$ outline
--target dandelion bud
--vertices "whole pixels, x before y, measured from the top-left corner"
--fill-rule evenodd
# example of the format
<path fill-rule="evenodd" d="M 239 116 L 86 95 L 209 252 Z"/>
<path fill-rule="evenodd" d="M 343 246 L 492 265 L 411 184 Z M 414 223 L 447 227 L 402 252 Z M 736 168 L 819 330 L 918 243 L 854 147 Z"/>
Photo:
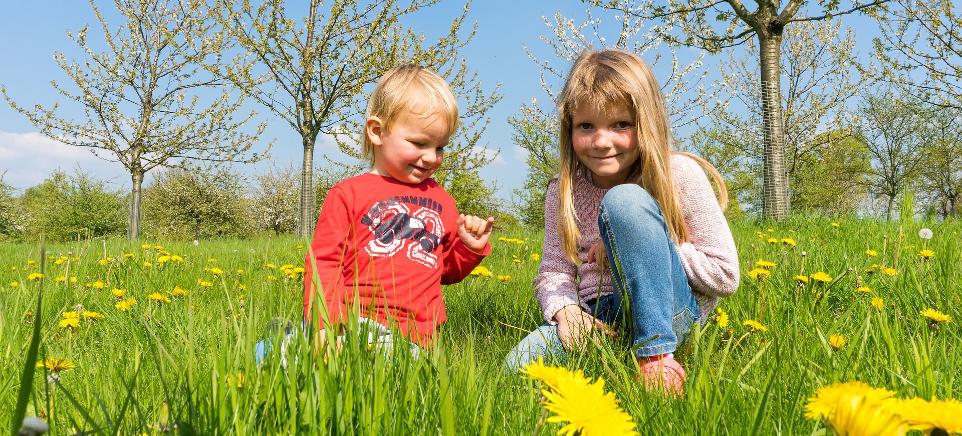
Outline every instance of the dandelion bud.
<path fill-rule="evenodd" d="M 24 418 L 22 425 L 18 432 L 18 436 L 32 436 L 44 434 L 49 430 L 49 426 L 41 418 L 34 416 L 29 416 Z"/>

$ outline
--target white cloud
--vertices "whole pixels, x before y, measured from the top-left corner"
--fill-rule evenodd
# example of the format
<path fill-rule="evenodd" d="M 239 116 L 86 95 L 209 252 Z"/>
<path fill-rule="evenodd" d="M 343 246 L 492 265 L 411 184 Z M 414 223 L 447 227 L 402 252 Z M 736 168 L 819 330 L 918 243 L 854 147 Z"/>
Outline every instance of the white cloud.
<path fill-rule="evenodd" d="M 517 145 L 513 145 L 512 154 L 515 159 L 521 162 L 526 163 L 530 152 L 526 149 Z"/>
<path fill-rule="evenodd" d="M 3 175 L 4 182 L 21 189 L 36 185 L 56 170 L 61 170 L 69 173 L 79 169 L 98 179 L 104 180 L 117 187 L 125 186 L 130 178 L 119 163 L 105 161 L 97 157 L 88 149 L 68 145 L 47 137 L 37 132 L 19 133 L 0 131 L 0 171 Z"/>

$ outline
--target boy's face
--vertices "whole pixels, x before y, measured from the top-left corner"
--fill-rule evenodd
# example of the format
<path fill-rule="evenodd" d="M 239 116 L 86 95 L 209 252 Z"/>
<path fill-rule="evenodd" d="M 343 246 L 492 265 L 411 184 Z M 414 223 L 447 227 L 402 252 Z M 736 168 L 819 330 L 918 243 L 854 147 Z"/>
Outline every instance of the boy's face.
<path fill-rule="evenodd" d="M 382 120 L 377 117 L 370 117 L 366 124 L 366 133 L 374 148 L 374 163 L 372 172 L 384 176 L 388 176 L 406 184 L 417 184 L 429 179 L 441 165 L 445 146 L 448 144 L 449 139 L 447 123 L 439 113 L 426 117 L 404 110 L 391 126 L 389 131 L 385 129 Z"/>

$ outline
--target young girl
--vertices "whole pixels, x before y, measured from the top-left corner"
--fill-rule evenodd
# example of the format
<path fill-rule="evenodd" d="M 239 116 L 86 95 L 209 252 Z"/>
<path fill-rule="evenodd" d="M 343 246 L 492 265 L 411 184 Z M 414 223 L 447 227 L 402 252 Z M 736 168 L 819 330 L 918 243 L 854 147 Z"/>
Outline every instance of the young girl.
<path fill-rule="evenodd" d="M 507 356 L 506 365 L 515 371 L 544 355 L 565 356 L 565 351 L 581 345 L 593 329 L 614 336 L 613 323 L 628 333 L 646 387 L 664 389 L 665 393 L 681 394 L 686 372 L 672 356 L 695 322 L 705 319 L 720 298 L 734 293 L 739 281 L 739 265 L 735 245 L 723 211 L 728 193 L 718 172 L 708 162 L 692 154 L 672 151 L 664 98 L 649 66 L 636 56 L 618 49 L 583 53 L 575 62 L 559 100 L 560 126 L 560 174 L 551 181 L 546 193 L 544 254 L 535 282 L 535 294 L 547 322 L 524 338 Z M 720 192 L 717 200 L 705 173 L 711 174 Z"/>

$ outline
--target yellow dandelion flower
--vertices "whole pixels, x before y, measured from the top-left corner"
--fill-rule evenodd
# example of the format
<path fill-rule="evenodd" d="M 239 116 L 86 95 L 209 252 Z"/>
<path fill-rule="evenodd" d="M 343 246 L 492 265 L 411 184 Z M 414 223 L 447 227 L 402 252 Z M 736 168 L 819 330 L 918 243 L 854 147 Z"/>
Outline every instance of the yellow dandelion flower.
<path fill-rule="evenodd" d="M 38 263 L 34 260 L 28 260 L 27 262 L 27 266 L 34 266 Z"/>
<path fill-rule="evenodd" d="M 188 295 L 188 291 L 178 286 L 175 286 L 175 287 L 170 293 L 171 296 L 176 297 L 183 297 L 187 295 Z"/>
<path fill-rule="evenodd" d="M 69 279 L 69 283 L 72 284 L 77 284 L 78 282 L 78 280 L 76 276 L 71 276 Z"/>
<path fill-rule="evenodd" d="M 150 262 L 144 261 L 142 264 L 142 265 L 145 269 L 149 269 L 152 268 L 153 264 Z"/>
<path fill-rule="evenodd" d="M 872 264 L 872 265 L 865 269 L 865 272 L 870 274 L 875 272 L 879 270 L 882 267 L 878 264 Z"/>
<path fill-rule="evenodd" d="M 767 239 L 767 242 L 771 244 L 775 244 L 779 243 L 779 239 L 774 237 L 771 237 Z"/>
<path fill-rule="evenodd" d="M 64 318 L 59 321 L 57 325 L 61 328 L 68 329 L 74 329 L 78 327 L 80 322 L 79 318 L 75 317 L 67 317 L 69 318 Z"/>
<path fill-rule="evenodd" d="M 838 222 L 832 222 L 831 225 L 832 228 L 840 228 L 841 226 L 842 225 Z"/>
<path fill-rule="evenodd" d="M 884 300 L 880 297 L 873 297 L 871 301 L 871 305 L 876 309 L 880 311 L 884 308 Z"/>
<path fill-rule="evenodd" d="M 86 287 L 94 289 L 103 289 L 107 286 L 106 285 L 103 281 L 97 281 L 91 282 L 87 284 L 86 283 Z"/>
<path fill-rule="evenodd" d="M 115 308 L 121 311 L 129 311 L 132 307 L 132 306 L 136 304 L 136 299 L 132 298 L 127 298 L 116 303 Z"/>
<path fill-rule="evenodd" d="M 716 307 L 716 315 L 715 319 L 717 324 L 720 329 L 724 329 L 727 328 L 730 322 L 729 315 L 720 307 Z"/>
<path fill-rule="evenodd" d="M 776 266 L 775 262 L 762 259 L 756 261 L 755 265 L 756 267 L 768 269 Z"/>
<path fill-rule="evenodd" d="M 530 363 L 523 369 L 519 372 L 528 378 L 540 381 L 552 389 L 557 389 L 561 379 L 573 378 L 581 381 L 587 384 L 588 380 L 581 370 L 571 371 L 565 368 L 544 365 L 543 358 L 539 356 L 537 360 Z"/>
<path fill-rule="evenodd" d="M 38 281 L 44 277 L 44 275 L 38 272 L 30 273 L 27 277 L 28 280 L 33 281 Z"/>
<path fill-rule="evenodd" d="M 838 334 L 834 334 L 829 337 L 829 344 L 833 349 L 838 350 L 842 348 L 847 344 L 847 340 L 844 335 Z"/>
<path fill-rule="evenodd" d="M 239 372 L 235 374 L 228 374 L 226 377 L 226 385 L 229 387 L 235 387 L 241 390 L 244 386 L 245 382 L 244 372 Z"/>
<path fill-rule="evenodd" d="M 787 245 L 794 247 L 796 246 L 796 242 L 794 239 L 790 238 L 782 238 L 781 240 L 782 244 Z"/>
<path fill-rule="evenodd" d="M 937 434 L 932 430 L 939 429 L 944 431 L 938 434 L 956 434 L 962 433 L 962 402 L 952 399 L 927 401 L 919 398 L 899 399 L 889 400 L 886 406 L 904 419 L 912 430 L 918 430 L 925 434 Z"/>
<path fill-rule="evenodd" d="M 20 285 L 20 283 L 18 281 L 14 280 L 9 282 L 8 281 L 8 286 L 13 288 L 21 286 Z"/>
<path fill-rule="evenodd" d="M 141 247 L 142 250 L 148 250 L 152 248 L 152 245 L 150 244 L 142 244 Z"/>
<path fill-rule="evenodd" d="M 805 409 L 805 417 L 814 420 L 822 420 L 830 417 L 834 415 L 841 399 L 850 395 L 868 399 L 874 402 L 880 402 L 894 396 L 894 392 L 886 389 L 876 388 L 858 381 L 850 381 L 852 382 L 837 383 L 825 386 L 818 389 L 813 397 L 808 399 Z"/>
<path fill-rule="evenodd" d="M 870 257 L 877 257 L 878 255 L 877 251 L 875 250 L 869 249 L 865 251 L 865 254 Z"/>
<path fill-rule="evenodd" d="M 73 310 L 62 313 L 62 318 L 66 319 L 71 318 L 79 318 L 79 314 L 76 310 Z"/>
<path fill-rule="evenodd" d="M 856 288 L 855 291 L 859 293 L 870 293 L 873 291 L 870 287 L 866 286 L 863 285 Z"/>
<path fill-rule="evenodd" d="M 492 277 L 493 273 L 487 268 L 485 266 L 479 265 L 473 269 L 470 275 L 474 276 L 485 277 Z"/>
<path fill-rule="evenodd" d="M 269 275 L 265 278 L 269 281 L 276 281 L 277 279 L 278 278 L 274 275 Z"/>
<path fill-rule="evenodd" d="M 823 283 L 828 283 L 832 281 L 833 277 L 826 273 L 821 271 L 809 275 L 812 281 Z"/>
<path fill-rule="evenodd" d="M 530 258 L 531 261 L 535 262 L 539 262 L 540 260 L 540 254 L 538 253 L 531 253 Z"/>
<path fill-rule="evenodd" d="M 112 296 L 116 298 L 122 298 L 126 295 L 127 291 L 124 289 L 113 288 L 111 291 Z"/>
<path fill-rule="evenodd" d="M 159 265 L 163 265 L 171 261 L 171 256 L 167 255 L 160 255 L 156 260 L 156 261 Z"/>
<path fill-rule="evenodd" d="M 215 276 L 219 276 L 225 273 L 224 272 L 222 269 L 215 267 L 211 267 L 210 269 L 209 267 L 209 272 Z"/>
<path fill-rule="evenodd" d="M 512 258 L 512 262 L 516 264 L 518 264 L 522 263 L 522 261 L 517 255 L 513 255 Z"/>
<path fill-rule="evenodd" d="M 935 255 L 935 251 L 928 249 L 924 249 L 919 252 L 919 255 L 922 259 L 927 260 L 931 258 Z"/>
<path fill-rule="evenodd" d="M 207 261 L 207 263 L 217 263 L 218 261 L 218 259 L 214 258 L 208 258 Z"/>
<path fill-rule="evenodd" d="M 742 322 L 743 325 L 747 327 L 750 331 L 755 332 L 767 332 L 768 328 L 764 325 L 757 321 L 749 319 Z"/>
<path fill-rule="evenodd" d="M 277 268 L 275 264 L 273 263 L 269 263 L 265 264 L 265 267 L 269 269 L 275 269 Z"/>
<path fill-rule="evenodd" d="M 171 299 L 163 294 L 159 292 L 154 292 L 148 295 L 148 299 L 152 300 L 153 301 L 165 303 L 170 303 Z"/>
<path fill-rule="evenodd" d="M 98 312 L 92 311 L 84 311 L 80 314 L 85 318 L 92 319 L 103 319 L 104 315 Z"/>
<path fill-rule="evenodd" d="M 58 276 L 54 278 L 55 283 L 56 283 L 60 284 L 65 282 L 66 281 L 66 277 L 62 276 Z"/>
<path fill-rule="evenodd" d="M 559 435 L 637 435 L 636 426 L 631 416 L 622 410 L 615 395 L 604 390 L 604 380 L 600 378 L 591 384 L 571 378 L 559 380 L 559 386 L 553 391 L 546 390 L 542 392 L 546 400 L 544 406 L 546 410 L 555 413 L 546 419 L 548 423 L 565 423 L 558 432 Z"/>
<path fill-rule="evenodd" d="M 809 277 L 806 275 L 796 275 L 793 279 L 800 283 L 805 284 L 809 283 Z"/>
<path fill-rule="evenodd" d="M 825 420 L 837 435 L 895 435 L 900 436 L 905 435 L 908 430 L 908 425 L 900 416 L 892 412 L 886 405 L 887 401 L 874 401 L 869 398 L 850 393 L 845 393 L 839 399 L 834 415 Z"/>
<path fill-rule="evenodd" d="M 245 270 L 243 269 L 237 269 L 235 272 L 236 275 L 241 276 L 245 274 Z"/>
<path fill-rule="evenodd" d="M 236 286 L 237 289 L 242 290 L 246 290 L 247 288 L 248 287 L 244 284 L 238 283 Z"/>
<path fill-rule="evenodd" d="M 897 275 L 897 270 L 894 268 L 890 267 L 886 267 L 881 269 L 881 273 L 887 276 L 891 277 Z"/>
<path fill-rule="evenodd" d="M 502 282 L 507 282 L 511 280 L 511 276 L 509 275 L 499 275 L 498 274 L 497 279 Z"/>
<path fill-rule="evenodd" d="M 213 284 L 212 282 L 200 279 L 199 279 L 197 283 L 199 287 L 208 288 L 213 286 Z"/>
<path fill-rule="evenodd" d="M 98 264 L 105 267 L 107 266 L 114 261 L 114 257 L 106 257 L 100 260 L 99 259 Z"/>
<path fill-rule="evenodd" d="M 951 322 L 952 318 L 948 315 L 938 311 L 932 308 L 926 308 L 920 312 L 921 315 L 934 323 L 938 324 Z"/>
<path fill-rule="evenodd" d="M 67 262 L 70 259 L 66 256 L 59 256 L 54 262 L 55 265 L 59 266 Z"/>
<path fill-rule="evenodd" d="M 748 272 L 748 275 L 753 279 L 758 280 L 762 280 L 771 277 L 771 272 L 765 269 L 761 268 L 755 268 Z"/>
<path fill-rule="evenodd" d="M 76 365 L 72 362 L 64 358 L 47 358 L 38 362 L 37 360 L 36 367 L 39 368 L 45 368 L 51 372 L 57 373 L 62 371 L 76 368 Z"/>

